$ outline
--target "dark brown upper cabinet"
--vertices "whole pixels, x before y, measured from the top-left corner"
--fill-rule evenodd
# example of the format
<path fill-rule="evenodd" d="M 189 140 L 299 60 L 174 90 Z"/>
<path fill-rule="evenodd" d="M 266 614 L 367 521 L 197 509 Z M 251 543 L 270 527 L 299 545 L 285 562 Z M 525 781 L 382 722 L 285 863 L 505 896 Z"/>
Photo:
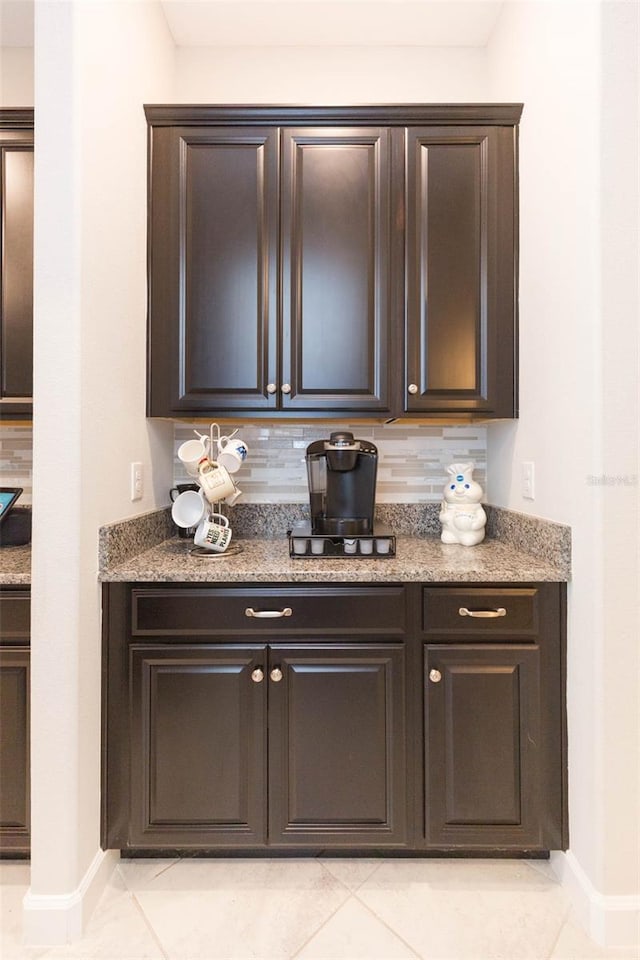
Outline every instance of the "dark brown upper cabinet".
<path fill-rule="evenodd" d="M 515 150 L 513 127 L 461 126 L 449 127 L 415 127 L 406 130 L 406 293 L 406 391 L 403 409 L 406 413 L 451 414 L 460 413 L 494 417 L 516 416 L 516 319 Z"/>
<path fill-rule="evenodd" d="M 19 420 L 32 419 L 33 364 L 33 143 L 33 109 L 5 109 L 0 112 L 0 419 Z"/>
<path fill-rule="evenodd" d="M 353 417 L 516 416 L 516 132 L 521 106 L 415 106 L 393 107 L 145 107 L 150 132 L 149 225 L 148 412 L 149 416 Z"/>

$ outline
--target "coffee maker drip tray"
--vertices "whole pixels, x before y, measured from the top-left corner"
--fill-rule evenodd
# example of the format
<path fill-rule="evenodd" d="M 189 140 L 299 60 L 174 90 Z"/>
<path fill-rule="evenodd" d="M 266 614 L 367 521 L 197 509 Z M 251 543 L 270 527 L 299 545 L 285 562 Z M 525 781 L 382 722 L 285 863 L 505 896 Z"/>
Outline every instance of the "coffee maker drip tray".
<path fill-rule="evenodd" d="M 329 558 L 344 557 L 348 559 L 376 559 L 393 557 L 396 553 L 396 538 L 390 528 L 382 524 L 377 524 L 367 533 L 339 535 L 326 533 L 313 533 L 310 521 L 299 521 L 287 532 L 290 558 Z"/>

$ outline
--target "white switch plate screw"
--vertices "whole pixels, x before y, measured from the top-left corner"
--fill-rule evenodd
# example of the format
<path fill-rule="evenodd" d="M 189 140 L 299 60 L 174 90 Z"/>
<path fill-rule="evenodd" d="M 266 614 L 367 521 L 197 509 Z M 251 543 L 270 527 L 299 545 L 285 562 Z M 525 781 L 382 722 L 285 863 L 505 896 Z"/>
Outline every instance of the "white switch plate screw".
<path fill-rule="evenodd" d="M 143 497 L 144 491 L 144 481 L 143 464 L 140 462 L 131 462 L 131 486 L 130 497 L 132 501 L 139 500 Z"/>
<path fill-rule="evenodd" d="M 534 462 L 529 461 L 522 463 L 522 495 L 524 498 L 534 500 L 535 498 L 535 473 Z"/>

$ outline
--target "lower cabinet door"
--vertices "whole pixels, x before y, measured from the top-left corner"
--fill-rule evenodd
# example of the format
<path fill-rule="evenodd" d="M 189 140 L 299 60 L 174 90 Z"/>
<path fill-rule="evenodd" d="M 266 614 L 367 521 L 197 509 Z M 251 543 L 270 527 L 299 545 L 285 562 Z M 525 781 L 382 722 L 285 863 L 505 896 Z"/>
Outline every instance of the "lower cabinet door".
<path fill-rule="evenodd" d="M 404 650 L 402 645 L 357 644 L 287 646 L 275 644 L 270 648 L 269 697 L 269 833 L 271 846 L 373 847 L 403 846 L 406 840 L 406 764 L 404 679 Z"/>
<path fill-rule="evenodd" d="M 30 653 L 28 648 L 7 648 L 0 649 L 0 853 L 21 854 L 28 853 L 30 846 L 29 707 L 29 673 Z"/>
<path fill-rule="evenodd" d="M 226 646 L 130 646 L 131 778 L 130 844 L 140 848 L 254 846 L 266 842 L 266 684 L 264 680 L 264 645 L 236 647 Z"/>
<path fill-rule="evenodd" d="M 539 652 L 536 646 L 458 646 L 428 645 L 425 650 L 426 838 L 428 847 L 446 848 L 451 846 L 505 848 L 543 848 L 540 823 L 540 759 L 543 754 L 539 720 L 540 712 Z"/>

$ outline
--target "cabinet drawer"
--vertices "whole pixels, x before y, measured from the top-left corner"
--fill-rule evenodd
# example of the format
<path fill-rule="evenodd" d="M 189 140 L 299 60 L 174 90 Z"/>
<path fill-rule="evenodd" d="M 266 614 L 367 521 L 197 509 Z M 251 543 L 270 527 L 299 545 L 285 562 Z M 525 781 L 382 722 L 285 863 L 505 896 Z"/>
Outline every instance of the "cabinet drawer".
<path fill-rule="evenodd" d="M 515 639 L 534 640 L 539 632 L 539 590 L 535 588 L 471 588 L 465 585 L 464 587 L 423 587 L 423 632 L 436 640 L 440 638 L 447 641 L 454 637 L 480 639 L 495 642 L 503 638 L 505 642 Z"/>
<path fill-rule="evenodd" d="M 256 588 L 237 587 L 211 588 L 132 589 L 132 636 L 208 636 L 212 637 L 243 636 L 329 636 L 347 633 L 351 636 L 403 636 L 406 628 L 405 588 L 401 586 L 326 587 L 313 585 L 297 587 Z"/>
<path fill-rule="evenodd" d="M 18 644 L 23 645 L 30 640 L 30 594 L 28 590 L 12 591 L 3 589 L 0 593 L 0 644 Z"/>

